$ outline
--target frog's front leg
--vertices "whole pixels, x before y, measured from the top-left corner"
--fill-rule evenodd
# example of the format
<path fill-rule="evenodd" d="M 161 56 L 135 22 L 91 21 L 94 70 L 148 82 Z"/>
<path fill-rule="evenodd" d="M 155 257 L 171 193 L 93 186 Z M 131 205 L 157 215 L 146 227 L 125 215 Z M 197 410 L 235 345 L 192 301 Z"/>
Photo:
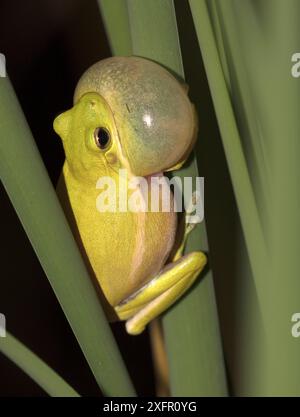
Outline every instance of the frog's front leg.
<path fill-rule="evenodd" d="M 206 257 L 204 253 L 200 252 L 193 252 L 178 259 L 174 262 L 169 264 L 163 269 L 159 275 L 154 278 L 142 288 L 115 307 L 115 311 L 121 320 L 127 320 L 126 325 L 127 332 L 133 335 L 141 333 L 147 324 L 164 311 L 186 292 L 193 283 L 206 264 Z"/>

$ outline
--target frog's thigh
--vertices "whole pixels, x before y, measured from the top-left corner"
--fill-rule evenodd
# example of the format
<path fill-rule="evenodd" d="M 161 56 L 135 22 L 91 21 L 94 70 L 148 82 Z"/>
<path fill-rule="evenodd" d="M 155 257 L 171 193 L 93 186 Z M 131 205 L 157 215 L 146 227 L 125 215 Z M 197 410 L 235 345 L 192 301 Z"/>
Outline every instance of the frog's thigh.
<path fill-rule="evenodd" d="M 167 265 L 158 276 L 153 279 L 134 296 L 117 306 L 116 311 L 121 319 L 131 317 L 126 324 L 127 331 L 131 334 L 138 334 L 143 331 L 148 322 L 149 322 L 163 312 L 171 305 L 190 287 L 206 264 L 206 257 L 204 253 L 200 252 L 194 252 L 180 258 L 175 262 Z"/>

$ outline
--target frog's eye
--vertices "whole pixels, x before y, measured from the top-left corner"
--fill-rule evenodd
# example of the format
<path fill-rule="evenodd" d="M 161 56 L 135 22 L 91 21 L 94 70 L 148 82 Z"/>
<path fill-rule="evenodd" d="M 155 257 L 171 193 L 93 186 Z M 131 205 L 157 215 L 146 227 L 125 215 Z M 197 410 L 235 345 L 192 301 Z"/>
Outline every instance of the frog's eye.
<path fill-rule="evenodd" d="M 110 144 L 110 134 L 108 130 L 105 128 L 103 127 L 99 127 L 95 129 L 94 133 L 94 137 L 96 145 L 101 149 L 106 149 Z"/>

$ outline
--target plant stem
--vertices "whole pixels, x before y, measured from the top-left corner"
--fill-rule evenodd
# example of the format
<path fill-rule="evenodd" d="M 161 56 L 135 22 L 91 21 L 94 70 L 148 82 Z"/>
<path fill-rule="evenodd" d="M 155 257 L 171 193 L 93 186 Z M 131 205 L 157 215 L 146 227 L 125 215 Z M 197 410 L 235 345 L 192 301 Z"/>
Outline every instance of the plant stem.
<path fill-rule="evenodd" d="M 239 210 L 241 221 L 245 236 L 245 238 L 260 304 L 262 305 L 266 296 L 266 292 L 264 280 L 260 279 L 267 256 L 266 246 L 254 194 L 245 159 L 235 118 L 218 54 L 207 8 L 205 0 L 190 0 L 190 5 L 200 46 L 217 117 L 230 172 L 233 186 Z"/>
<path fill-rule="evenodd" d="M 98 0 L 99 7 L 102 15 L 107 34 L 109 39 L 110 47 L 114 55 L 118 55 L 122 56 L 131 55 L 131 40 L 129 26 L 127 6 L 126 0 Z"/>
<path fill-rule="evenodd" d="M 227 388 L 219 329 L 212 274 L 209 269 L 201 277 L 199 281 L 185 297 L 177 303 L 164 315 L 163 320 L 170 371 L 172 396 L 223 396 L 227 394 Z M 153 60 L 163 65 L 183 78 L 183 71 L 174 6 L 171 0 L 158 0 L 150 2 L 143 2 L 136 0 L 127 0 L 133 49 L 133 53 Z M 187 243 L 186 252 L 197 250 L 207 251 L 206 231 L 204 222 L 198 225 Z M 190 176 L 195 178 L 198 174 L 196 159 L 193 157 L 189 165 L 174 174 L 181 177 Z"/>
<path fill-rule="evenodd" d="M 62 378 L 42 360 L 22 343 L 6 331 L 6 337 L 0 337 L 0 351 L 10 359 L 25 372 L 42 388 L 52 397 L 79 397 L 79 394 Z"/>

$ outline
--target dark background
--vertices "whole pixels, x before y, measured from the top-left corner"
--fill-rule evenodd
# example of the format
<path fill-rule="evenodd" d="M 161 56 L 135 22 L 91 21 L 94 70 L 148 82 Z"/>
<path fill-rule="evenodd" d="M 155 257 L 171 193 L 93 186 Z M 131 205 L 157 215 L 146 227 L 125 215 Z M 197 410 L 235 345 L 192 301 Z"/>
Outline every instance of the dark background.
<path fill-rule="evenodd" d="M 96 61 L 111 55 L 96 0 L 28 0 L 24 2 L 11 0 L 0 0 L 0 51 L 6 55 L 7 70 L 52 181 L 56 185 L 64 157 L 60 140 L 53 130 L 52 123 L 56 115 L 72 106 L 73 91 L 82 72 Z M 1 188 L 1 263 L 0 312 L 6 315 L 8 329 L 64 377 L 80 394 L 92 396 L 101 394 L 46 278 L 3 188 Z M 205 177 L 205 210 L 210 248 L 210 262 L 213 267 L 227 363 L 232 379 L 234 374 L 236 336 L 234 332 L 236 319 L 234 298 L 237 276 L 234 255 L 235 245 L 244 243 L 238 240 L 239 224 L 225 159 L 206 79 L 187 2 L 183 0 L 175 2 L 187 82 L 190 86 L 190 94 L 197 107 L 200 121 L 199 160 L 199 174 Z M 137 337 L 128 336 L 125 332 L 123 323 L 117 323 L 112 326 L 131 375 L 140 395 L 154 395 L 154 387 L 150 348 L 147 332 Z M 0 355 L 0 396 L 42 396 L 47 395 L 30 378 L 2 355 Z"/>

